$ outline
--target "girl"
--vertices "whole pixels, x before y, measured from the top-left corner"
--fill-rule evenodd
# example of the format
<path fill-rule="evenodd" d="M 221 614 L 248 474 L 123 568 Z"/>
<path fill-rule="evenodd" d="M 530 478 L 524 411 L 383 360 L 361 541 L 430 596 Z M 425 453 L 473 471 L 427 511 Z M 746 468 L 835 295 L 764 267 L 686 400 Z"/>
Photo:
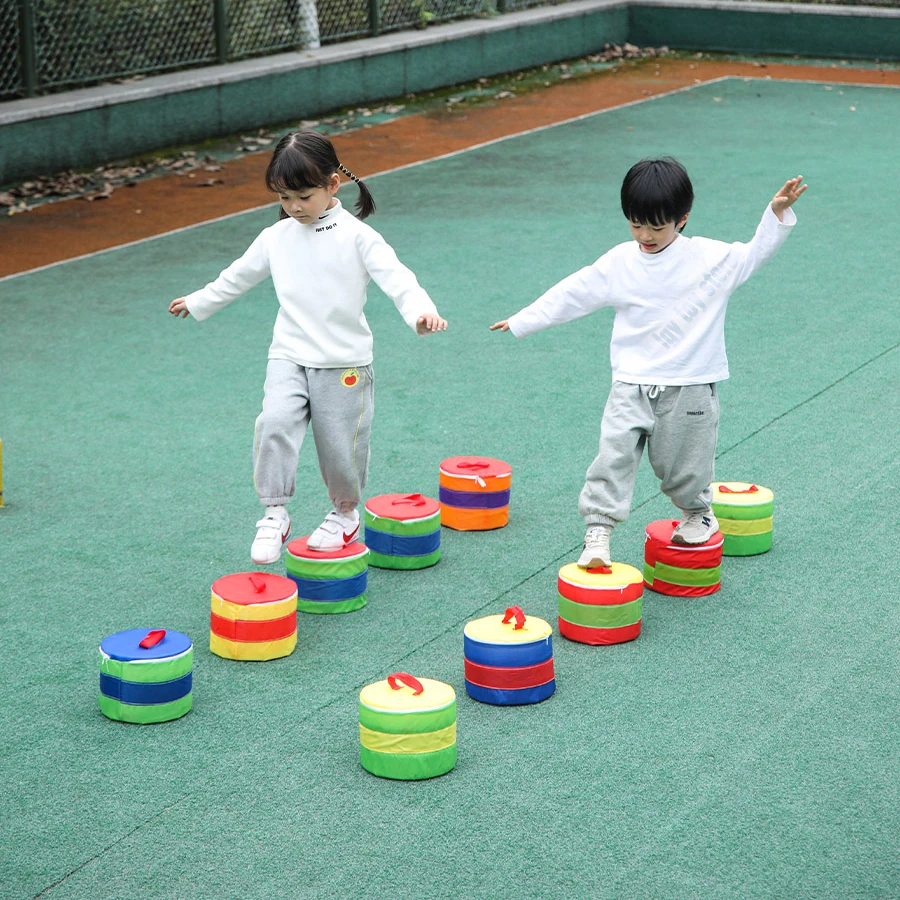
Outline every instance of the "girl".
<path fill-rule="evenodd" d="M 333 507 L 308 540 L 309 548 L 321 551 L 338 550 L 357 539 L 359 528 L 358 504 L 367 479 L 373 401 L 372 334 L 363 312 L 370 277 L 392 300 L 407 323 L 419 336 L 446 329 L 447 324 L 411 270 L 404 266 L 379 233 L 360 221 L 376 210 L 369 188 L 339 162 L 331 141 L 316 132 L 289 132 L 278 142 L 266 173 L 266 186 L 281 199 L 280 221 L 264 230 L 244 254 L 204 288 L 170 303 L 169 312 L 177 317 L 192 315 L 201 322 L 271 275 L 279 304 L 268 360 L 262 412 L 256 422 L 254 446 L 254 484 L 265 511 L 251 547 L 251 561 L 264 565 L 276 562 L 290 534 L 291 522 L 285 507 L 294 494 L 299 450 L 311 421 L 320 467 Z M 339 169 L 358 185 L 357 218 L 345 210 L 336 196 L 340 183 Z"/>

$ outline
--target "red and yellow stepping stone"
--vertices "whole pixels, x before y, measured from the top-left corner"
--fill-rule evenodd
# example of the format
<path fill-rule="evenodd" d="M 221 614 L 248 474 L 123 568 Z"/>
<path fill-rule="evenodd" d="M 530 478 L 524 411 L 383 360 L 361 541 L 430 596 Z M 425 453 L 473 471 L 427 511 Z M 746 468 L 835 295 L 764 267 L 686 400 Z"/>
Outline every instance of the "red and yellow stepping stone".
<path fill-rule="evenodd" d="M 559 633 L 573 641 L 594 645 L 608 645 L 634 640 L 641 633 L 643 581 L 641 573 L 632 566 L 614 562 L 608 567 L 600 567 L 586 570 L 572 563 L 562 567 L 558 575 Z"/>
<path fill-rule="evenodd" d="M 291 579 L 270 573 L 258 572 L 226 575 L 213 582 L 211 596 L 211 616 L 210 651 L 220 657 L 237 660 L 265 661 L 287 656 L 295 649 L 297 641 L 296 625 L 297 587 Z"/>

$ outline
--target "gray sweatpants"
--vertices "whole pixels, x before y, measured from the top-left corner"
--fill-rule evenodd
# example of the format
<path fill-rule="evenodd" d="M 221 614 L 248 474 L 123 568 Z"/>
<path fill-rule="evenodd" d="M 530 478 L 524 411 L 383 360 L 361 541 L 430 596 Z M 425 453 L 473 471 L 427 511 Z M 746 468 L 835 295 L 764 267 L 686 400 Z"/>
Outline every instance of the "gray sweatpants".
<path fill-rule="evenodd" d="M 374 376 L 372 366 L 337 369 L 307 368 L 286 360 L 270 359 L 267 366 L 263 409 L 256 421 L 254 445 L 254 485 L 263 505 L 285 505 L 294 495 L 299 454 L 307 428 L 311 424 L 322 476 L 334 508 L 340 512 L 348 512 L 358 505 L 367 480 L 370 436 L 374 405 Z"/>
<path fill-rule="evenodd" d="M 661 483 L 661 489 L 681 511 L 707 511 L 710 507 L 719 414 L 716 384 L 659 387 L 614 381 L 602 417 L 598 455 L 588 469 L 578 508 L 586 523 L 615 525 L 626 520 L 630 512 L 636 475 L 645 444 L 650 464 Z"/>

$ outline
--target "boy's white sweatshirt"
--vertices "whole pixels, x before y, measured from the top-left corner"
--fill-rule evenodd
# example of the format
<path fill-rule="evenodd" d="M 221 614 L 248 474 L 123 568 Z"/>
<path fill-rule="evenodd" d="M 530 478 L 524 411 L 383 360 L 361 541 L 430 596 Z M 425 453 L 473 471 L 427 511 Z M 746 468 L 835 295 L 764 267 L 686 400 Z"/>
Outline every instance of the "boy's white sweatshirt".
<path fill-rule="evenodd" d="M 222 272 L 216 280 L 186 297 L 187 310 L 201 322 L 271 275 L 280 306 L 269 351 L 269 359 L 286 359 L 311 368 L 336 368 L 371 364 L 373 337 L 363 311 L 370 277 L 390 297 L 408 325 L 415 330 L 420 315 L 437 313 L 436 307 L 411 270 L 404 266 L 382 236 L 343 208 L 339 200 L 314 224 L 306 225 L 288 217 L 265 229 L 242 256 Z"/>
<path fill-rule="evenodd" d="M 636 241 L 619 244 L 590 265 L 568 276 L 509 320 L 509 329 L 518 338 L 586 315 L 602 307 L 612 306 L 616 311 L 609 348 L 613 379 L 631 384 L 683 385 L 719 382 L 729 377 L 724 338 L 725 311 L 730 294 L 775 254 L 797 220 L 790 207 L 783 214 L 783 224 L 768 205 L 751 242 L 726 243 L 701 237 L 680 237 L 658 254 L 644 254 Z"/>

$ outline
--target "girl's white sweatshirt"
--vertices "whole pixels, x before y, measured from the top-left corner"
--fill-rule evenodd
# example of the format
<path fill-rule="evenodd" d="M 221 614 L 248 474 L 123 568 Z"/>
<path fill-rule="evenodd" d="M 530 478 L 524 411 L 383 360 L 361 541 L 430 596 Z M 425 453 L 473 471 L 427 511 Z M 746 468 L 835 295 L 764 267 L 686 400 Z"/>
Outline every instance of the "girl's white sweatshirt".
<path fill-rule="evenodd" d="M 726 243 L 701 237 L 680 237 L 658 254 L 642 254 L 636 240 L 618 245 L 602 256 L 593 264 L 571 274 L 509 320 L 509 329 L 518 338 L 586 315 L 602 307 L 612 306 L 616 311 L 609 348 L 613 379 L 633 384 L 684 385 L 723 381 L 729 376 L 724 337 L 725 310 L 731 293 L 775 254 L 797 220 L 791 208 L 784 211 L 782 223 L 768 205 L 751 242 Z"/>
<path fill-rule="evenodd" d="M 371 364 L 373 337 L 363 311 L 370 277 L 390 297 L 408 325 L 415 330 L 420 315 L 437 313 L 436 307 L 411 270 L 404 266 L 381 235 L 344 209 L 339 200 L 316 223 L 307 225 L 288 217 L 265 229 L 238 260 L 225 269 L 216 280 L 186 297 L 188 312 L 201 322 L 271 275 L 280 307 L 269 352 L 269 359 L 286 359 L 311 368 L 336 368 Z"/>

